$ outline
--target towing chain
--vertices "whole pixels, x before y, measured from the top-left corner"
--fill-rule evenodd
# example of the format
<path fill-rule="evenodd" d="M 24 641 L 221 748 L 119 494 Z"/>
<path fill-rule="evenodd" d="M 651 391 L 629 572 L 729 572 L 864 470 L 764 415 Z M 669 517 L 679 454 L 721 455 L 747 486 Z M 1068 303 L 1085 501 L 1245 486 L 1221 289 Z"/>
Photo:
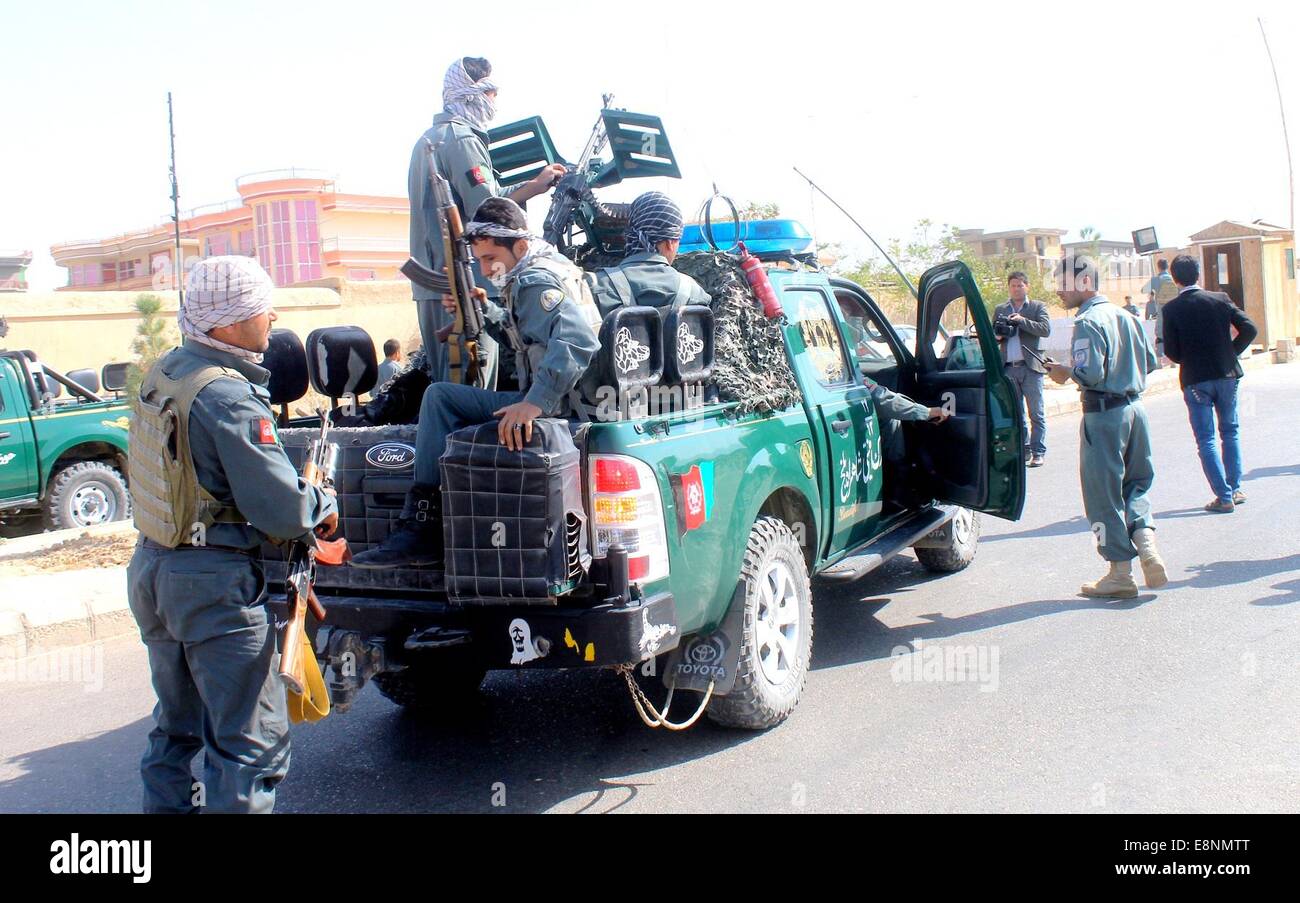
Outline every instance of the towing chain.
<path fill-rule="evenodd" d="M 620 665 L 616 670 L 621 673 L 628 687 L 630 695 L 639 715 L 645 724 L 652 729 L 661 727 L 673 731 L 684 731 L 695 725 L 702 716 L 713 694 L 715 683 L 711 681 L 700 705 L 692 717 L 683 723 L 671 723 L 667 717 L 675 692 L 675 688 L 670 689 L 661 713 L 637 684 L 633 675 L 634 665 Z"/>

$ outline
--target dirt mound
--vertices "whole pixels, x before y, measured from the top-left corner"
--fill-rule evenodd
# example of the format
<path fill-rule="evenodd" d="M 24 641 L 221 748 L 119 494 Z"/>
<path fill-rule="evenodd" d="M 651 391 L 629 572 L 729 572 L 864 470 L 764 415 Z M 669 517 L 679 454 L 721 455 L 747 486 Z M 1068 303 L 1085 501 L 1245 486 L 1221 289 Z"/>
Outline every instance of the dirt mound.
<path fill-rule="evenodd" d="M 0 576 L 18 576 L 90 569 L 125 567 L 133 554 L 137 539 L 135 532 L 105 535 L 94 535 L 87 533 L 38 552 L 30 553 L 7 552 L 4 545 L 0 543 Z"/>

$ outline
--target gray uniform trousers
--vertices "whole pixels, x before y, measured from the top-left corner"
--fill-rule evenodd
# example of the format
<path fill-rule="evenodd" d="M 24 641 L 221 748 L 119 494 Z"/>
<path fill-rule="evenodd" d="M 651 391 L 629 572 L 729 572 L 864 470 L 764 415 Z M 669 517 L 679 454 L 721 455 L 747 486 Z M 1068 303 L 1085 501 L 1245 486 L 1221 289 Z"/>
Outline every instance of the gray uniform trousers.
<path fill-rule="evenodd" d="M 1081 426 L 1080 473 L 1085 513 L 1098 542 L 1098 551 L 1105 560 L 1116 562 L 1130 561 L 1138 555 L 1131 533 L 1140 528 L 1154 528 L 1149 493 L 1155 477 L 1147 413 L 1139 400 L 1115 409 L 1084 414 Z"/>
<path fill-rule="evenodd" d="M 288 772 L 290 755 L 286 693 L 277 675 L 279 660 L 274 620 L 266 606 L 265 580 L 261 563 L 248 555 L 213 548 L 164 550 L 140 543 L 127 569 L 129 601 L 148 652 L 157 702 L 154 727 L 141 765 L 146 813 L 197 813 L 190 760 L 204 750 L 203 782 L 204 812 L 267 813 L 273 809 L 276 786 Z"/>

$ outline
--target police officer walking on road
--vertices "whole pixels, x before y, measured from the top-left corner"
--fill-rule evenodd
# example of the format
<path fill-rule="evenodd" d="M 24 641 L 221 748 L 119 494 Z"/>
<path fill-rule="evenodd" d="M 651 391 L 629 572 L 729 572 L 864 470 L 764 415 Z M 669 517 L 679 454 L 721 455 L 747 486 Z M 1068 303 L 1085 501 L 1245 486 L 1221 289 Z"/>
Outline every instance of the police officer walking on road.
<path fill-rule="evenodd" d="M 1159 366 L 1140 322 L 1097 292 L 1098 274 L 1094 261 L 1084 256 L 1066 256 L 1058 266 L 1058 295 L 1067 309 L 1076 310 L 1070 364 L 1052 363 L 1048 374 L 1058 385 L 1073 380 L 1081 387 L 1083 414 L 1081 427 L 1080 470 L 1085 512 L 1098 539 L 1098 551 L 1111 566 L 1105 577 L 1081 587 L 1083 595 L 1100 598 L 1135 598 L 1138 591 L 1132 572 L 1132 559 L 1140 558 L 1146 585 L 1154 590 L 1168 583 L 1165 568 L 1155 543 L 1154 521 L 1148 496 L 1154 477 L 1148 418 L 1140 399 L 1148 374 Z"/>
<path fill-rule="evenodd" d="M 523 392 L 496 391 L 444 382 L 431 383 L 423 397 L 417 431 L 415 477 L 395 531 L 382 544 L 352 558 L 351 566 L 373 570 L 410 565 L 438 569 L 443 567 L 443 536 L 439 462 L 451 432 L 499 418 L 498 439 L 507 450 L 520 451 L 531 440 L 534 421 L 541 417 L 576 417 L 571 397 L 599 349 L 600 314 L 579 269 L 546 241 L 530 234 L 524 210 L 507 198 L 485 200 L 464 233 L 481 268 L 500 283 L 502 305 L 484 299 L 485 319 L 503 334 L 514 351 Z"/>
<path fill-rule="evenodd" d="M 410 256 L 433 272 L 441 273 L 446 265 L 444 245 L 434 197 L 431 190 L 427 143 L 432 143 L 439 169 L 450 185 L 464 223 L 473 218 L 480 204 L 489 198 L 507 196 L 520 204 L 547 191 L 567 171 L 562 163 L 545 167 L 535 178 L 509 192 L 502 190 L 491 162 L 486 129 L 496 113 L 497 86 L 490 79 L 492 68 L 486 59 L 467 57 L 455 60 L 445 74 L 443 92 L 444 110 L 434 117 L 433 124 L 414 145 L 408 172 L 408 192 L 410 204 Z M 436 335 L 453 322 L 453 314 L 443 309 L 441 295 L 419 286 L 412 286 L 430 379 L 435 382 L 448 380 L 448 357 Z M 497 344 L 485 335 L 481 346 L 488 356 L 485 386 L 495 388 L 497 368 Z M 480 273 L 476 272 L 476 283 L 485 285 Z"/>
<path fill-rule="evenodd" d="M 259 547 L 267 540 L 292 540 L 313 532 L 326 538 L 337 529 L 336 499 L 301 479 L 282 449 L 266 389 L 270 374 L 260 366 L 276 316 L 271 306 L 272 280 L 255 261 L 239 256 L 202 259 L 189 274 L 179 321 L 184 344 L 165 355 L 145 376 L 130 430 L 130 474 L 135 524 L 141 537 L 127 571 L 129 603 L 147 649 L 157 703 L 146 753 L 141 764 L 146 813 L 230 812 L 269 813 L 289 765 L 289 719 L 285 689 L 278 676 L 277 634 L 269 610 Z M 202 793 L 193 784 L 190 762 L 199 750 L 205 753 Z"/>

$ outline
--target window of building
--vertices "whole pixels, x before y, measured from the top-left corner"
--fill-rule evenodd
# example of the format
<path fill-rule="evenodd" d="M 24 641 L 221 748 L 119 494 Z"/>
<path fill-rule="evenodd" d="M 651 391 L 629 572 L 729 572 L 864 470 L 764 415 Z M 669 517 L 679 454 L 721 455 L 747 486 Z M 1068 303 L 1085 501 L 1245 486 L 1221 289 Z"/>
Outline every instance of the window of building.
<path fill-rule="evenodd" d="M 115 264 L 110 262 L 100 264 L 101 272 L 101 282 L 105 284 L 117 282 L 117 269 Z"/>
<path fill-rule="evenodd" d="M 293 284 L 293 253 L 291 235 L 290 210 L 290 201 L 272 201 L 270 223 L 274 254 L 274 282 L 281 287 Z"/>
<path fill-rule="evenodd" d="M 269 273 L 271 269 L 271 247 L 267 219 L 267 212 L 266 205 L 257 205 L 255 213 L 257 258 L 262 267 Z"/>
<path fill-rule="evenodd" d="M 294 202 L 294 210 L 297 244 L 297 253 L 299 272 L 299 281 L 308 281 L 320 279 L 322 274 L 316 200 L 299 200 Z"/>
<path fill-rule="evenodd" d="M 984 256 L 996 256 L 998 252 L 998 245 L 997 241 L 984 241 L 981 245 L 981 254 Z"/>
<path fill-rule="evenodd" d="M 372 269 L 349 269 L 347 272 L 347 280 L 360 282 L 365 281 L 377 281 L 377 272 Z"/>
<path fill-rule="evenodd" d="M 249 257 L 256 257 L 253 230 L 243 230 L 238 233 L 239 254 Z"/>
<path fill-rule="evenodd" d="M 1023 253 L 1025 249 L 1025 241 L 1023 237 L 1011 238 L 1006 240 L 1006 244 L 1007 250 L 1016 253 Z"/>
<path fill-rule="evenodd" d="M 1292 279 L 1296 278 L 1296 261 L 1294 249 L 1286 249 L 1286 262 L 1287 278 Z"/>
<path fill-rule="evenodd" d="M 139 260 L 130 260 L 117 262 L 117 280 L 120 282 L 126 281 L 142 275 L 143 261 Z"/>
<path fill-rule="evenodd" d="M 70 267 L 70 285 L 76 287 L 96 286 L 101 284 L 102 271 L 99 264 L 83 264 Z"/>
<path fill-rule="evenodd" d="M 230 248 L 229 233 L 215 233 L 205 238 L 205 257 L 224 256 L 230 254 Z"/>

